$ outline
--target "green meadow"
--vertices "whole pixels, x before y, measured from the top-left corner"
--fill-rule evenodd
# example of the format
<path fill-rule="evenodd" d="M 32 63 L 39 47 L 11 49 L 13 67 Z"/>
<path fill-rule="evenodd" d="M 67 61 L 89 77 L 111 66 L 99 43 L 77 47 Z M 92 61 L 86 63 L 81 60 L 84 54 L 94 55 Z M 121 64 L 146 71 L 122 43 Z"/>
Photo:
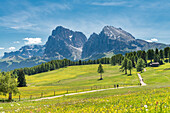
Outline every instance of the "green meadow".
<path fill-rule="evenodd" d="M 147 72 L 140 73 L 147 85 L 146 86 L 130 87 L 132 88 L 115 89 L 97 92 L 69 96 L 65 96 L 49 100 L 33 101 L 28 100 L 32 94 L 32 99 L 36 98 L 40 98 L 42 91 L 44 97 L 53 96 L 55 90 L 55 94 L 58 95 L 67 93 L 67 88 L 69 93 L 78 92 L 96 89 L 113 87 L 114 84 L 119 84 L 122 86 L 138 85 L 139 81 L 136 70 L 134 68 L 132 71 L 132 75 L 130 76 L 126 75 L 119 70 L 120 66 L 103 65 L 105 73 L 103 75 L 104 80 L 98 80 L 100 76 L 97 72 L 98 65 L 94 65 L 72 66 L 48 72 L 30 76 L 26 76 L 28 87 L 20 88 L 19 89 L 21 93 L 21 101 L 18 101 L 18 95 L 14 96 L 14 100 L 17 102 L 5 103 L 1 103 L 0 108 L 0 112 L 8 112 L 35 113 L 39 112 L 48 113 L 59 113 L 72 112 L 76 113 L 99 112 L 99 113 L 103 112 L 114 113 L 112 112 L 121 113 L 134 113 L 138 112 L 158 113 L 168 113 L 170 110 L 170 74 L 170 64 L 169 63 L 156 67 L 146 67 Z"/>
<path fill-rule="evenodd" d="M 29 87 L 25 87 L 19 88 L 20 92 L 21 93 L 17 95 L 12 96 L 17 99 L 20 95 L 21 99 L 29 99 L 31 95 L 32 98 L 37 98 L 41 97 L 41 93 L 43 93 L 43 96 L 53 96 L 54 94 L 54 90 L 56 95 L 63 94 L 67 93 L 67 89 L 70 93 L 72 92 L 89 90 L 103 88 L 113 87 L 115 83 L 121 85 L 119 86 L 130 85 L 137 85 L 139 82 L 137 75 L 135 70 L 133 71 L 132 76 L 128 76 L 119 70 L 120 66 L 113 66 L 106 64 L 103 67 L 105 72 L 103 75 L 104 80 L 97 80 L 101 77 L 100 76 L 97 72 L 98 65 L 90 65 L 72 66 L 48 72 L 38 74 L 30 76 L 26 76 L 27 86 Z M 5 98 L 7 97 L 2 97 Z"/>

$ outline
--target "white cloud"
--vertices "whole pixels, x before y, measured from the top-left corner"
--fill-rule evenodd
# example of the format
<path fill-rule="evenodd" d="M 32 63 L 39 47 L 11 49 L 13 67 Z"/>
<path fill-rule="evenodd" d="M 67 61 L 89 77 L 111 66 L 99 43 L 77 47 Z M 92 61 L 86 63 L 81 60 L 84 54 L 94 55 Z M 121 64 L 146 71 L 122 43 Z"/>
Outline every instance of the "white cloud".
<path fill-rule="evenodd" d="M 154 38 L 150 40 L 156 42 L 159 40 L 155 38 Z"/>
<path fill-rule="evenodd" d="M 148 40 L 145 41 L 150 42 L 157 42 L 159 40 L 155 38 Z"/>
<path fill-rule="evenodd" d="M 16 25 L 9 28 L 11 28 L 16 30 L 23 29 L 30 29 L 35 26 L 36 26 L 36 25 L 28 23 L 27 24 L 23 25 L 25 24 L 21 25 L 23 24 L 19 25 Z"/>
<path fill-rule="evenodd" d="M 120 2 L 93 2 L 92 5 L 105 6 L 121 6 L 126 4 L 128 2 L 122 2 L 124 1 Z"/>
<path fill-rule="evenodd" d="M 3 50 L 5 48 L 0 47 L 0 50 Z"/>
<path fill-rule="evenodd" d="M 18 41 L 16 41 L 12 43 L 18 44 L 21 42 Z"/>
<path fill-rule="evenodd" d="M 40 38 L 25 38 L 22 40 L 25 40 L 25 44 L 27 45 L 34 44 L 38 44 L 42 43 L 42 39 Z"/>
<path fill-rule="evenodd" d="M 15 50 L 17 48 L 13 47 L 10 47 L 9 50 Z"/>

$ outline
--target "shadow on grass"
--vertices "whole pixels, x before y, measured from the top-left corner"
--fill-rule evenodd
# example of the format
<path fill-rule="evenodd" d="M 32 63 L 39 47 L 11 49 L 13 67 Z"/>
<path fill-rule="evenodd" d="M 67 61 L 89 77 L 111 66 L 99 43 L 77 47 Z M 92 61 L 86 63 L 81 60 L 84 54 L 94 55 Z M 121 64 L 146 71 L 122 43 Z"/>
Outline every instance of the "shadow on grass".
<path fill-rule="evenodd" d="M 132 74 L 128 74 L 127 76 L 132 76 Z"/>
<path fill-rule="evenodd" d="M 14 102 L 14 100 L 10 101 L 11 100 L 3 99 L 5 100 L 0 100 L 0 103 L 9 102 Z"/>
<path fill-rule="evenodd" d="M 98 79 L 98 81 L 103 80 L 103 78 L 99 78 L 101 79 Z"/>

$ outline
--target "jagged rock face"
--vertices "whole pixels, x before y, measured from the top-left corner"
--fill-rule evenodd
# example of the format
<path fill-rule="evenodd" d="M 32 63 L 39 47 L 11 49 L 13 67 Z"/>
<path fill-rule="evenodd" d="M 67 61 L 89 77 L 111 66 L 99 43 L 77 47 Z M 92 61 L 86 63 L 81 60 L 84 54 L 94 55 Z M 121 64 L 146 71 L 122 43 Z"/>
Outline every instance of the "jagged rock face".
<path fill-rule="evenodd" d="M 45 46 L 46 47 L 45 52 L 45 56 L 50 57 L 54 57 L 60 55 L 65 58 L 73 60 L 77 60 L 81 58 L 82 48 L 84 44 L 87 40 L 86 36 L 83 33 L 79 32 L 75 32 L 71 30 L 64 28 L 61 26 L 57 27 L 54 31 L 53 29 L 52 34 L 51 37 L 50 35 L 47 42 Z"/>
<path fill-rule="evenodd" d="M 6 58 L 19 57 L 26 58 L 30 58 L 34 56 L 43 56 L 43 55 L 45 48 L 43 45 L 26 45 L 28 46 L 23 46 L 22 48 L 17 51 L 7 53 L 6 51 L 4 54 L 3 59 Z"/>
<path fill-rule="evenodd" d="M 91 55 L 107 52 L 117 50 L 115 51 L 123 49 L 128 46 L 128 42 L 130 41 L 134 41 L 136 39 L 133 36 L 120 28 L 116 28 L 111 26 L 105 26 L 102 31 L 101 31 L 99 35 L 95 33 L 92 34 L 89 39 L 85 44 L 83 48 L 82 57 L 82 58 L 86 58 L 91 56 Z"/>
<path fill-rule="evenodd" d="M 99 35 L 101 36 L 99 37 L 107 37 L 109 39 L 113 40 L 117 40 L 126 42 L 135 40 L 135 38 L 129 33 L 125 31 L 120 28 L 116 28 L 112 26 L 105 26 Z"/>
<path fill-rule="evenodd" d="M 92 56 L 93 55 L 102 53 L 113 52 L 116 54 L 120 54 L 118 53 L 124 54 L 127 52 L 135 51 L 140 50 L 145 50 L 159 48 L 157 49 L 162 49 L 168 45 L 157 43 L 149 43 L 143 40 L 136 39 L 129 33 L 125 31 L 120 28 L 116 28 L 111 26 L 105 26 L 101 32 L 100 33 L 100 34 L 93 33 L 90 37 L 88 41 L 84 44 L 82 55 L 82 58 L 87 58 Z"/>

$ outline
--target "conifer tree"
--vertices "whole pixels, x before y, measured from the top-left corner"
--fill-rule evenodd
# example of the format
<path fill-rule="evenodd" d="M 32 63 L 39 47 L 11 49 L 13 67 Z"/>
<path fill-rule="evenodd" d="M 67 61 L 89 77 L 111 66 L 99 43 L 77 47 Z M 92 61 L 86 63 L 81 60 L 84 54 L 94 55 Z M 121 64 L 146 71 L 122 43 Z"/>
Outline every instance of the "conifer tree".
<path fill-rule="evenodd" d="M 159 53 L 159 51 L 156 47 L 155 54 L 158 55 Z"/>
<path fill-rule="evenodd" d="M 148 60 L 151 60 L 151 63 L 153 58 L 154 60 L 154 51 L 155 50 L 151 49 L 147 51 Z"/>
<path fill-rule="evenodd" d="M 97 71 L 99 74 L 100 72 L 100 79 L 98 80 L 103 80 L 102 73 L 104 73 L 104 70 L 101 64 L 100 63 Z"/>
<path fill-rule="evenodd" d="M 165 49 L 164 47 L 164 55 L 166 59 L 168 58 L 169 48 L 170 47 L 166 47 Z"/>
<path fill-rule="evenodd" d="M 23 70 L 21 68 L 18 73 L 18 87 L 26 87 L 26 83 L 25 74 Z"/>
<path fill-rule="evenodd" d="M 115 66 L 116 64 L 116 56 L 112 56 L 111 59 L 111 65 Z"/>
<path fill-rule="evenodd" d="M 160 59 L 164 59 L 164 54 L 163 50 L 160 50 Z"/>
<path fill-rule="evenodd" d="M 170 49 L 169 47 L 169 53 L 168 51 L 169 55 L 168 53 L 169 59 L 169 64 L 170 62 Z"/>
<path fill-rule="evenodd" d="M 128 59 L 127 68 L 130 72 L 130 76 L 131 75 L 131 71 L 133 67 L 132 62 L 133 61 L 129 60 Z"/>
<path fill-rule="evenodd" d="M 120 69 L 123 71 L 125 71 L 125 74 L 127 74 L 127 68 L 128 70 L 127 62 L 128 64 L 128 59 L 125 57 L 122 63 L 122 65 Z"/>
<path fill-rule="evenodd" d="M 138 58 L 137 65 L 137 72 L 141 71 L 142 72 L 145 66 L 145 62 L 141 57 L 139 60 Z"/>

